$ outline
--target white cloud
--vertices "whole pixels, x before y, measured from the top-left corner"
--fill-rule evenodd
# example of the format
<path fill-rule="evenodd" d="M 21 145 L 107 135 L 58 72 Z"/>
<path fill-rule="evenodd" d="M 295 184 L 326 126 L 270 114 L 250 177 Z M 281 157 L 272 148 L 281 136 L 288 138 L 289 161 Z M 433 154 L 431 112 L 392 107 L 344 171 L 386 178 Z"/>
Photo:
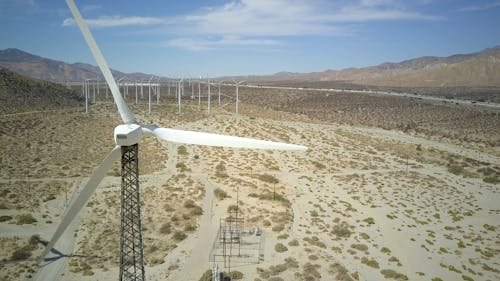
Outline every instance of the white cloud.
<path fill-rule="evenodd" d="M 307 1 L 297 0 L 233 0 L 223 5 L 203 8 L 195 12 L 168 19 L 148 17 L 104 17 L 86 20 L 90 26 L 101 27 L 136 25 L 167 25 L 170 33 L 183 34 L 177 38 L 168 40 L 166 45 L 195 50 L 204 50 L 226 45 L 267 45 L 279 42 L 279 37 L 290 36 L 337 36 L 350 35 L 353 31 L 350 25 L 375 21 L 436 20 L 443 19 L 438 16 L 422 14 L 417 11 L 405 7 L 406 2 L 397 0 L 366 0 L 333 2 L 325 0 L 311 0 Z M 66 19 L 62 25 L 69 25 L 74 24 L 73 19 Z M 201 35 L 205 39 L 198 39 Z"/>
<path fill-rule="evenodd" d="M 195 51 L 207 50 L 222 46 L 241 46 L 264 45 L 278 45 L 281 43 L 279 41 L 270 39 L 254 39 L 244 38 L 229 36 L 230 37 L 214 38 L 189 38 L 183 37 L 171 39 L 166 41 L 165 44 L 167 46 L 177 47 L 190 50 Z"/>
<path fill-rule="evenodd" d="M 167 22 L 164 20 L 159 18 L 149 17 L 142 17 L 138 16 L 126 17 L 115 16 L 111 17 L 102 17 L 95 19 L 85 19 L 87 24 L 92 27 L 106 27 L 129 26 L 138 26 L 155 25 L 164 24 Z M 63 26 L 69 26 L 75 24 L 75 20 L 72 18 L 68 18 L 63 21 Z"/>
<path fill-rule="evenodd" d="M 494 2 L 488 3 L 481 5 L 475 5 L 464 7 L 458 10 L 458 11 L 463 12 L 471 12 L 485 10 L 493 8 L 500 7 L 500 1 L 496 1 Z"/>
<path fill-rule="evenodd" d="M 280 0 L 271 1 L 263 0 L 243 0 L 234 1 L 219 7 L 212 7 L 191 15 L 185 16 L 182 24 L 192 32 L 225 35 L 270 36 L 319 35 L 343 35 L 347 30 L 343 24 L 387 20 L 433 20 L 442 19 L 442 17 L 422 14 L 416 11 L 406 10 L 399 1 L 391 0 L 362 0 L 353 4 L 351 0 L 346 4 L 340 5 L 316 0 L 310 1 Z"/>

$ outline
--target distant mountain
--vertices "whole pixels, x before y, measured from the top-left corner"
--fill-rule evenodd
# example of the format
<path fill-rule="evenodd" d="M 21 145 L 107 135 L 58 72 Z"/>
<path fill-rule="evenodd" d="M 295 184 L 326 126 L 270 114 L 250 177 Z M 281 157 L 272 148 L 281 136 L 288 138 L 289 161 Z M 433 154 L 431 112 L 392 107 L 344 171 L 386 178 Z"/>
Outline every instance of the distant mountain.
<path fill-rule="evenodd" d="M 383 86 L 424 87 L 455 87 L 459 86 L 476 87 L 496 87 L 500 86 L 500 45 L 477 53 L 452 55 L 447 57 L 435 57 L 429 56 L 412 59 L 396 63 L 384 63 L 376 66 L 361 68 L 349 68 L 341 70 L 328 70 L 323 72 L 301 73 L 280 72 L 270 76 L 263 77 L 259 77 L 260 80 L 283 80 L 283 78 L 299 81 L 340 81 L 355 84 Z"/>
<path fill-rule="evenodd" d="M 34 55 L 15 48 L 8 48 L 10 49 L 0 50 L 0 66 L 6 68 L 23 75 L 33 78 L 56 82 L 64 82 L 68 81 L 79 82 L 85 79 L 93 79 L 98 78 L 103 79 L 101 72 L 98 67 L 89 64 L 79 63 L 75 63 L 71 64 Z M 138 73 L 125 73 L 115 70 L 111 70 L 116 79 L 125 76 L 133 80 L 149 80 L 151 76 L 150 74 Z"/>
<path fill-rule="evenodd" d="M 61 85 L 46 81 L 34 79 L 21 75 L 4 68 L 0 67 L 0 114 L 25 112 L 26 111 L 32 111 L 52 109 L 59 109 L 68 106 L 78 106 L 83 104 L 83 100 L 80 95 L 68 89 Z"/>

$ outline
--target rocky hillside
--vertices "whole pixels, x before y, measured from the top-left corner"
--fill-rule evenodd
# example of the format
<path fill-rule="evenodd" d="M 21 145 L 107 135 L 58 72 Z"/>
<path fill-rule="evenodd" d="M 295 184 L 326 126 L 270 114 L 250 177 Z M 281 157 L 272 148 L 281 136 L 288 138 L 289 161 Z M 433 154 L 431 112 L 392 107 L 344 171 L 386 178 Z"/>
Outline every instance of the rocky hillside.
<path fill-rule="evenodd" d="M 58 109 L 65 107 L 83 106 L 83 99 L 77 94 L 61 85 L 45 81 L 29 78 L 0 67 L 0 114 L 14 113 L 43 110 Z"/>
<path fill-rule="evenodd" d="M 340 71 L 327 71 L 321 80 L 349 80 L 356 83 L 365 84 L 390 86 L 425 87 L 462 86 L 471 86 L 475 87 L 480 86 L 500 86 L 500 46 L 477 53 L 462 55 L 455 55 L 447 57 L 423 57 L 405 61 L 398 63 L 386 63 L 373 67 L 357 69 L 348 69 Z"/>
<path fill-rule="evenodd" d="M 98 77 L 102 79 L 102 75 L 98 67 L 92 65 L 81 63 L 75 63 L 71 64 L 34 55 L 15 48 L 8 48 L 10 49 L 0 50 L 0 67 L 6 68 L 23 75 L 33 78 L 56 82 L 64 82 L 68 81 L 79 82 L 85 79 L 94 79 Z M 124 73 L 116 70 L 112 70 L 113 74 L 116 78 L 126 76 L 131 79 L 138 80 L 149 80 L 152 75 L 140 73 Z"/>
<path fill-rule="evenodd" d="M 246 78 L 250 80 L 273 81 L 282 81 L 297 82 L 324 82 L 323 84 L 333 84 L 325 82 L 339 82 L 350 84 L 397 87 L 500 87 L 500 45 L 480 52 L 469 54 L 462 54 L 445 57 L 433 57 L 429 56 L 412 59 L 396 63 L 385 63 L 375 66 L 363 68 L 350 68 L 339 70 L 328 70 L 323 72 L 303 73 L 280 72 L 270 76 Z"/>

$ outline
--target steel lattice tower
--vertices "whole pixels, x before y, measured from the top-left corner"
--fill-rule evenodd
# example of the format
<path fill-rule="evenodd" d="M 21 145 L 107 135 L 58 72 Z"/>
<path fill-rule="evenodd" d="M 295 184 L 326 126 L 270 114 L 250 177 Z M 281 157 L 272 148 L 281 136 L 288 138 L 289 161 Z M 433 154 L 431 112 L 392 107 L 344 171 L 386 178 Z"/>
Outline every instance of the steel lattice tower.
<path fill-rule="evenodd" d="M 121 146 L 121 171 L 122 175 L 121 188 L 121 229 L 120 252 L 120 281 L 141 281 L 145 279 L 143 247 L 140 205 L 138 162 L 138 144 L 130 146 Z"/>

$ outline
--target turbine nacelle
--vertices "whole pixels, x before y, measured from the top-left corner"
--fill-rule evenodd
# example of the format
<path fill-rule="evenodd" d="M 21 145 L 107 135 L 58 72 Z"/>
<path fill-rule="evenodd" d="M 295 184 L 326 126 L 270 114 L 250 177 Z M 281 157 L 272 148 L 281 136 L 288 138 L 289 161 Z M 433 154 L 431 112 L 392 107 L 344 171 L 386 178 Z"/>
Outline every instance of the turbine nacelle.
<path fill-rule="evenodd" d="M 143 134 L 141 126 L 137 124 L 121 124 L 123 125 L 118 125 L 114 130 L 114 138 L 116 145 L 121 146 L 130 146 L 139 143 L 142 138 Z"/>

